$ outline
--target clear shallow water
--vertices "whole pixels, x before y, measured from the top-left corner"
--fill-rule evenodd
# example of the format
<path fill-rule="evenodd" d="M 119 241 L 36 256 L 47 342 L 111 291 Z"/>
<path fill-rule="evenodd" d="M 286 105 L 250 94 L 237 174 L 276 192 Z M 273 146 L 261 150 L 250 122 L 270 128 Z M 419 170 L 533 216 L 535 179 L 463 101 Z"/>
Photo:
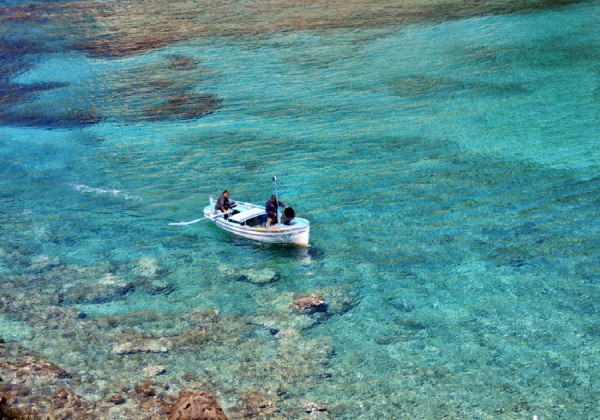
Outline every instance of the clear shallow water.
<path fill-rule="evenodd" d="M 151 52 L 117 59 L 94 58 L 47 44 L 18 59 L 4 55 L 3 60 L 23 65 L 2 83 L 22 88 L 45 87 L 26 99 L 5 104 L 0 132 L 1 190 L 0 270 L 4 297 L 0 336 L 45 355 L 71 373 L 74 390 L 91 399 L 106 398 L 118 383 L 139 384 L 145 365 L 165 365 L 167 373 L 158 377 L 173 393 L 202 384 L 209 386 L 228 411 L 241 393 L 262 389 L 290 417 L 301 417 L 301 400 L 326 402 L 333 418 L 430 417 L 513 417 L 590 418 L 598 416 L 599 331 L 598 326 L 599 225 L 598 78 L 598 2 L 522 15 L 484 17 L 387 29 L 300 31 L 266 36 L 192 39 Z M 313 223 L 310 249 L 269 247 L 233 237 L 205 223 L 173 228 L 168 222 L 198 218 L 208 197 L 228 187 L 233 197 L 262 203 L 271 192 L 271 175 L 279 175 L 281 198 Z M 168 97 L 210 94 L 219 99 L 217 108 L 193 119 L 155 111 Z M 294 296 L 307 292 L 321 293 L 330 306 L 328 316 L 300 316 L 289 309 Z M 164 337 L 171 347 L 167 353 L 116 354 L 114 346 L 131 339 L 156 340 Z M 34 35 L 14 24 L 5 34 L 12 41 Z"/>

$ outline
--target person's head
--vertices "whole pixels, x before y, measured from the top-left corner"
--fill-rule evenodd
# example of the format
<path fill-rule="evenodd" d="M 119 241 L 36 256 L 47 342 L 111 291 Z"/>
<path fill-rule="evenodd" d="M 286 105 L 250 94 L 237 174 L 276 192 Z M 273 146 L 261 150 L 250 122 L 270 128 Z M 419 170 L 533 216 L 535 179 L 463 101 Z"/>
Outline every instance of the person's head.
<path fill-rule="evenodd" d="M 228 190 L 224 190 L 222 194 L 226 197 L 228 198 L 229 194 L 229 191 Z"/>
<path fill-rule="evenodd" d="M 271 195 L 270 199 L 273 203 L 274 202 L 276 201 L 276 197 L 275 195 Z"/>

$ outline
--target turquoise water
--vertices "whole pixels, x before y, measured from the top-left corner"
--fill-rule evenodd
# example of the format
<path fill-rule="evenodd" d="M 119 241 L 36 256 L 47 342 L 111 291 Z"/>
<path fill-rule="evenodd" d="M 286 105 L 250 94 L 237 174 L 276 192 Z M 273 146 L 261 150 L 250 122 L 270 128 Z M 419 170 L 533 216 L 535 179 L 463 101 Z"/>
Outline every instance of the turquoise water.
<path fill-rule="evenodd" d="M 210 388 L 231 416 L 242 393 L 260 390 L 290 418 L 303 417 L 302 400 L 324 402 L 331 418 L 532 418 L 599 418 L 600 331 L 598 327 L 600 258 L 599 46 L 600 4 L 595 1 L 534 13 L 484 17 L 374 29 L 302 31 L 257 36 L 191 38 L 136 55 L 117 58 L 92 57 L 49 38 L 35 48 L 26 43 L 39 36 L 33 26 L 13 22 L 2 34 L 20 54 L 1 56 L 15 70 L 2 77 L 3 86 L 26 92 L 2 102 L 0 134 L 0 275 L 2 279 L 0 337 L 46 356 L 70 373 L 73 390 L 89 399 L 106 399 L 118 384 L 141 384 L 144 366 L 163 365 L 167 373 L 156 378 L 172 393 L 201 386 Z M 197 219 L 209 198 L 228 188 L 233 198 L 262 203 L 272 193 L 271 176 L 278 175 L 280 198 L 311 222 L 311 246 L 306 249 L 266 246 L 233 236 L 210 225 L 169 226 L 168 222 Z M 167 97 L 203 98 L 210 94 L 206 112 L 185 119 L 179 106 L 157 112 Z M 291 310 L 292 300 L 303 293 L 320 293 L 329 305 L 325 314 L 303 315 Z M 115 346 L 135 339 L 139 343 L 166 343 L 167 351 L 121 355 Z"/>

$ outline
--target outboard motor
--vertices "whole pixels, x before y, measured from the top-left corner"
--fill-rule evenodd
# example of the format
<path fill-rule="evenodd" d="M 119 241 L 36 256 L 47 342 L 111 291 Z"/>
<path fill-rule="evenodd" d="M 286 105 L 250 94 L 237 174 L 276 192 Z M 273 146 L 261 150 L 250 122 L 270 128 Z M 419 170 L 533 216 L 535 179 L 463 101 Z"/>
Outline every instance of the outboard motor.
<path fill-rule="evenodd" d="M 295 217 L 295 212 L 293 208 L 292 207 L 288 207 L 284 209 L 283 214 L 281 218 L 281 223 L 288 226 Z"/>

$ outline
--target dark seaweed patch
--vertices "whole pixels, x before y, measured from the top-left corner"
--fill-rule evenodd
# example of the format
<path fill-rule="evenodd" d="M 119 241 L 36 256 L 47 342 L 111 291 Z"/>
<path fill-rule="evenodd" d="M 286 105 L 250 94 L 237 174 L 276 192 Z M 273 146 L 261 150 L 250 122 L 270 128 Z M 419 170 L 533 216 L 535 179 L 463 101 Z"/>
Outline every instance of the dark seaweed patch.
<path fill-rule="evenodd" d="M 449 78 L 443 78 L 413 75 L 407 75 L 389 79 L 388 84 L 393 92 L 399 96 L 414 99 L 435 97 L 450 98 L 472 92 L 478 95 L 500 96 L 529 93 L 529 89 L 519 84 L 505 84 L 479 83 L 465 82 Z"/>
<path fill-rule="evenodd" d="M 192 58 L 184 56 L 174 56 L 168 58 L 168 65 L 170 69 L 177 70 L 189 70 L 195 68 L 197 65 L 197 61 Z"/>
<path fill-rule="evenodd" d="M 40 44 L 19 40 L 12 40 L 0 39 L 1 46 L 0 53 L 0 113 L 5 113 L 7 107 L 29 99 L 37 93 L 56 88 L 66 86 L 62 83 L 37 83 L 26 85 L 12 84 L 11 79 L 17 74 L 26 71 L 31 67 L 31 62 L 27 58 L 28 55 L 47 52 L 45 48 Z"/>
<path fill-rule="evenodd" d="M 0 111 L 11 105 L 30 99 L 38 93 L 57 88 L 68 86 L 64 83 L 39 83 L 24 85 L 20 85 L 9 83 L 4 83 L 0 78 Z"/>
<path fill-rule="evenodd" d="M 97 123 L 100 119 L 96 112 L 83 110 L 75 110 L 64 113 L 53 114 L 33 112 L 13 112 L 10 107 L 32 100 L 38 94 L 49 90 L 66 87 L 67 83 L 48 82 L 28 84 L 16 84 L 11 81 L 16 74 L 26 71 L 31 67 L 31 62 L 28 58 L 29 55 L 48 52 L 47 48 L 41 44 L 20 40 L 0 40 L 2 44 L 0 51 L 0 67 L 2 71 L 0 75 L 0 124 L 36 127 L 61 128 L 79 127 Z"/>
<path fill-rule="evenodd" d="M 169 97 L 166 103 L 161 106 L 150 109 L 144 114 L 148 119 L 155 120 L 161 120 L 175 118 L 182 118 L 187 119 L 196 118 L 211 113 L 220 108 L 221 104 L 221 100 L 217 97 L 209 94 L 201 95 L 174 95 Z"/>
<path fill-rule="evenodd" d="M 0 124 L 11 125 L 45 128 L 72 128 L 83 127 L 97 123 L 101 120 L 100 116 L 93 112 L 85 111 L 71 111 L 65 114 L 59 114 L 55 115 L 36 113 L 24 113 L 0 112 Z"/>

